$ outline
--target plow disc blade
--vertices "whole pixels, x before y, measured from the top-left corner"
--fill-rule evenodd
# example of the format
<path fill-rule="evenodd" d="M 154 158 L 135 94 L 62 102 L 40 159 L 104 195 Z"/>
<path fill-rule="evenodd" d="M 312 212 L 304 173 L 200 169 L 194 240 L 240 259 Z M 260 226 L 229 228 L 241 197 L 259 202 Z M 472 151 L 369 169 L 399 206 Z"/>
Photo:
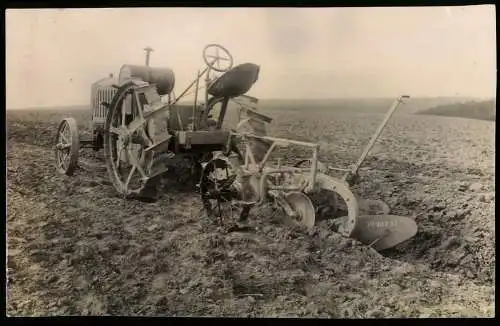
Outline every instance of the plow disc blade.
<path fill-rule="evenodd" d="M 293 211 L 294 215 L 294 220 L 301 225 L 305 226 L 308 230 L 314 227 L 315 221 L 315 210 L 313 205 L 309 197 L 304 194 L 300 192 L 291 192 L 286 195 L 285 199 L 288 204 Z"/>
<path fill-rule="evenodd" d="M 384 250 L 395 246 L 413 237 L 417 232 L 418 228 L 416 222 L 412 219 L 404 216 L 388 215 L 360 215 L 358 219 L 357 225 L 352 237 L 361 242 L 372 247 L 373 248 L 378 251 Z"/>

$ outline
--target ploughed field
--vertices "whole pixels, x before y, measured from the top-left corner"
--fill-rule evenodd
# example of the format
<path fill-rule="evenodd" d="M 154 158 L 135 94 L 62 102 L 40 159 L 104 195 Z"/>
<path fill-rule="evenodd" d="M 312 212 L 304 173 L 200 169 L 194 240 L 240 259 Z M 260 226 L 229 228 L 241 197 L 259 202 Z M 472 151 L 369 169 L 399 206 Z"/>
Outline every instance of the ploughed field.
<path fill-rule="evenodd" d="M 304 234 L 280 225 L 280 216 L 265 206 L 253 211 L 251 222 L 257 229 L 251 232 L 232 232 L 228 227 L 216 225 L 203 216 L 199 195 L 176 187 L 180 180 L 172 180 L 171 189 L 156 203 L 123 200 L 117 196 L 108 179 L 102 155 L 89 149 L 80 151 L 80 168 L 72 178 L 61 175 L 55 171 L 52 144 L 58 124 L 63 117 L 74 116 L 82 129 L 88 128 L 88 111 L 7 111 L 7 282 L 7 314 L 12 315 L 126 315 L 355 318 L 374 317 L 494 316 L 495 247 L 494 122 L 418 115 L 395 115 L 361 170 L 361 182 L 355 189 L 363 198 L 384 199 L 392 208 L 394 214 L 415 217 L 420 230 L 412 240 L 380 254 L 352 240 L 328 231 L 328 221 L 319 222 L 312 234 Z M 346 167 L 355 161 L 382 118 L 380 114 L 329 113 L 325 110 L 302 111 L 265 110 L 274 120 L 268 131 L 274 136 L 321 142 L 320 160 L 338 167 Z M 280 152 L 284 160 L 290 163 L 307 154 L 298 148 Z"/>

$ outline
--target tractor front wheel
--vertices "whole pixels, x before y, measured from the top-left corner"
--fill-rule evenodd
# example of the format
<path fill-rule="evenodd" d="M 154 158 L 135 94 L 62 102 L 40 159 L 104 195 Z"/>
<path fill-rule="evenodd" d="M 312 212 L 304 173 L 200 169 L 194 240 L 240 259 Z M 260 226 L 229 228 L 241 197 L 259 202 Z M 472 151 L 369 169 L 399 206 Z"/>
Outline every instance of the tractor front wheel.
<path fill-rule="evenodd" d="M 61 121 L 58 128 L 54 146 L 56 163 L 57 170 L 61 173 L 70 176 L 72 175 L 77 167 L 78 161 L 79 145 L 80 147 L 78 129 L 75 119 L 70 117 Z"/>

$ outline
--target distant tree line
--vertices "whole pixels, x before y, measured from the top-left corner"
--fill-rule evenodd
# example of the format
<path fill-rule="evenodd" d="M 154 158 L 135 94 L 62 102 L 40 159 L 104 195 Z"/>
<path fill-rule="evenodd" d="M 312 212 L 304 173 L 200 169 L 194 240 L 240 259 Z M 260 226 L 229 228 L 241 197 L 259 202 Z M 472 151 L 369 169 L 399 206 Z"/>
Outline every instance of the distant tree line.
<path fill-rule="evenodd" d="M 456 117 L 476 119 L 492 121 L 496 121 L 496 100 L 489 100 L 487 101 L 470 101 L 463 103 L 456 103 L 450 104 L 440 105 L 424 110 L 417 112 L 417 114 L 426 115 L 431 115 L 452 117 Z"/>

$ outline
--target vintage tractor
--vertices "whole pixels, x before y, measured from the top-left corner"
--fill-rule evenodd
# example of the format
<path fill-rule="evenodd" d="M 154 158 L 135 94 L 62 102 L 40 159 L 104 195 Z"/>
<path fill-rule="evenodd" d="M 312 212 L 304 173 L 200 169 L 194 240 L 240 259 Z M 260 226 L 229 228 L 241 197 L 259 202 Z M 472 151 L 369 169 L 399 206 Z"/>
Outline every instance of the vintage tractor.
<path fill-rule="evenodd" d="M 349 169 L 338 169 L 346 172 L 344 178 L 336 178 L 326 174 L 330 168 L 318 161 L 319 144 L 271 137 L 266 134 L 266 125 L 273 120 L 259 112 L 255 106 L 258 100 L 245 95 L 258 79 L 260 67 L 252 62 L 233 66 L 233 58 L 227 49 L 215 43 L 204 47 L 203 56 L 206 66 L 189 86 L 175 99 L 173 92 L 175 77 L 171 69 L 124 65 L 117 81 L 110 79 L 92 89 L 93 139 L 80 139 L 74 118 L 64 119 L 59 126 L 55 146 L 57 166 L 62 173 L 71 175 L 77 167 L 79 146 L 104 150 L 107 172 L 116 191 L 127 198 L 157 198 L 160 192 L 158 188 L 159 180 L 168 171 L 168 161 L 178 157 L 188 158 L 192 175 L 199 181 L 198 186 L 204 208 L 208 216 L 218 220 L 227 215 L 242 222 L 246 221 L 252 208 L 267 202 L 284 211 L 292 224 L 312 230 L 318 216 L 334 219 L 333 230 L 347 237 L 351 237 L 378 250 L 388 249 L 416 235 L 417 227 L 412 218 L 390 215 L 390 208 L 383 201 L 361 200 L 350 189 L 356 181 L 358 170 L 396 108 L 407 96 L 398 98 L 388 112 L 358 161 Z M 278 147 L 286 147 L 292 145 L 311 151 L 311 156 L 288 166 L 282 166 L 279 161 L 272 164 L 272 155 Z M 242 99 L 250 103 L 240 103 L 239 122 L 234 129 L 222 128 L 229 102 Z M 199 83 L 203 76 L 205 81 L 204 104 L 198 104 Z M 178 103 L 190 90 L 194 91 L 194 103 L 190 105 Z M 376 215 L 370 206 L 374 205 L 378 210 Z M 221 76 L 211 76 L 218 71 Z"/>

